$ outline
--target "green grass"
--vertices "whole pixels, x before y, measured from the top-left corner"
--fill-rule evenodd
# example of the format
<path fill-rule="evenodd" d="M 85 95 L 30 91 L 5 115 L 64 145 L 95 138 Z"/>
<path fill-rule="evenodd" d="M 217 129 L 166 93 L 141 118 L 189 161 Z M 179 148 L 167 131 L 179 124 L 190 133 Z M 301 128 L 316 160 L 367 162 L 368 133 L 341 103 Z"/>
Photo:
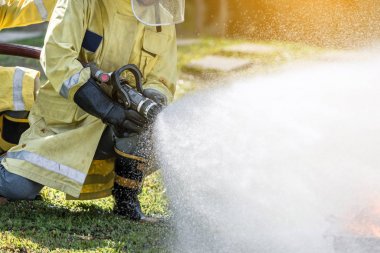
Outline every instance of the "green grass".
<path fill-rule="evenodd" d="M 64 194 L 51 189 L 45 188 L 42 193 L 44 200 L 31 202 L 14 202 L 0 207 L 0 252 L 170 252 L 170 244 L 168 238 L 172 238 L 174 234 L 173 229 L 169 222 L 154 225 L 131 222 L 112 214 L 113 201 L 111 197 L 95 201 L 65 201 Z M 180 77 L 182 81 L 178 88 L 177 98 L 199 87 L 202 79 L 186 71 L 186 64 L 192 60 L 208 55 L 227 55 L 222 51 L 223 47 L 247 41 L 219 40 L 209 38 L 200 40 L 197 44 L 179 47 L 178 68 L 181 72 Z M 253 59 L 258 71 L 268 71 L 286 62 L 311 56 L 319 53 L 324 50 L 299 44 L 276 42 L 260 42 L 266 45 L 270 44 L 279 48 L 279 52 L 272 55 L 229 55 Z M 147 178 L 140 198 L 144 212 L 149 214 L 168 215 L 168 202 L 165 196 L 165 189 L 158 172 Z M 0 65 L 5 66 L 26 66 L 40 69 L 37 61 L 13 57 L 0 56 Z M 23 41 L 18 43 L 36 46 L 42 46 L 42 38 Z"/>
<path fill-rule="evenodd" d="M 230 53 L 223 50 L 223 48 L 237 44 L 248 43 L 251 41 L 241 40 L 215 39 L 211 38 L 204 38 L 199 41 L 199 43 L 179 47 L 178 62 L 178 67 L 180 74 L 180 81 L 177 87 L 177 91 L 175 97 L 176 100 L 188 93 L 203 87 L 204 81 L 215 80 L 232 75 L 244 75 L 248 73 L 253 74 L 268 73 L 289 62 L 305 59 L 309 59 L 327 51 L 326 49 L 319 48 L 310 46 L 300 43 L 273 41 L 255 41 L 254 43 L 276 48 L 275 52 L 268 54 L 252 54 Z M 239 72 L 229 73 L 216 72 L 211 70 L 200 70 L 189 68 L 186 66 L 190 61 L 199 59 L 208 55 L 213 55 L 242 58 L 251 60 L 252 66 L 247 71 L 243 70 Z M 196 79 L 192 77 L 196 75 Z"/>
<path fill-rule="evenodd" d="M 113 200 L 109 198 L 93 201 L 65 201 L 64 194 L 52 189 L 45 188 L 42 193 L 44 201 L 29 202 L 25 201 L 13 202 L 1 207 L 0 222 L 0 252 L 168 252 L 169 247 L 167 237 L 173 232 L 168 221 L 157 224 L 143 224 L 130 221 L 112 214 Z M 144 189 L 140 197 L 144 211 L 148 214 L 167 215 L 167 202 L 163 194 L 164 190 L 158 174 L 154 174 L 146 180 Z"/>

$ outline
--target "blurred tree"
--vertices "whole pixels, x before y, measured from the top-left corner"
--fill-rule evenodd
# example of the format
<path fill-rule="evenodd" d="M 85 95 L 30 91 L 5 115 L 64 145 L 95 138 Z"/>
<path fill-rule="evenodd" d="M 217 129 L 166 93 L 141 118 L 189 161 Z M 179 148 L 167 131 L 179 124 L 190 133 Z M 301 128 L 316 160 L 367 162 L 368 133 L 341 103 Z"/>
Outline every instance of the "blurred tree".
<path fill-rule="evenodd" d="M 195 28 L 197 34 L 202 33 L 210 33 L 221 36 L 226 36 L 226 28 L 228 24 L 229 9 L 228 0 L 211 0 L 207 1 L 201 0 L 193 0 L 196 7 L 196 11 Z"/>
<path fill-rule="evenodd" d="M 206 4 L 204 0 L 193 0 L 195 1 L 196 11 L 196 17 L 195 21 L 196 33 L 199 34 L 203 32 L 203 27 L 205 22 L 206 14 Z"/>

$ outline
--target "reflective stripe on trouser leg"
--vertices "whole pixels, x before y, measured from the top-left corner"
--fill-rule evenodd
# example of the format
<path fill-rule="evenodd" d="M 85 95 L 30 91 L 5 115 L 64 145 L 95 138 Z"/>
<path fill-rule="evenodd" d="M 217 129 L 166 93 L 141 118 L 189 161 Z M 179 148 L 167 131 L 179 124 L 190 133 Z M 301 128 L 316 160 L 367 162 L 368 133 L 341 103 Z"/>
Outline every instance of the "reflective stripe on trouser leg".
<path fill-rule="evenodd" d="M 115 166 L 115 171 L 117 175 L 115 181 L 114 188 L 112 192 L 115 200 L 114 213 L 120 215 L 125 216 L 133 220 L 140 220 L 144 218 L 140 203 L 138 199 L 138 195 L 141 190 L 144 173 L 138 169 L 140 163 L 135 160 L 123 158 L 120 157 L 116 159 Z"/>
<path fill-rule="evenodd" d="M 143 164 L 135 160 L 124 158 L 117 158 L 115 162 L 115 171 L 116 175 L 115 180 L 115 184 L 117 184 L 122 187 L 127 188 L 134 190 L 140 190 L 142 186 L 144 175 L 143 171 L 138 168 Z"/>
<path fill-rule="evenodd" d="M 116 175 L 115 179 L 115 183 L 119 185 L 120 186 L 127 188 L 134 189 L 132 190 L 137 190 L 141 189 L 143 183 L 136 180 L 135 180 L 124 178 L 120 176 Z"/>

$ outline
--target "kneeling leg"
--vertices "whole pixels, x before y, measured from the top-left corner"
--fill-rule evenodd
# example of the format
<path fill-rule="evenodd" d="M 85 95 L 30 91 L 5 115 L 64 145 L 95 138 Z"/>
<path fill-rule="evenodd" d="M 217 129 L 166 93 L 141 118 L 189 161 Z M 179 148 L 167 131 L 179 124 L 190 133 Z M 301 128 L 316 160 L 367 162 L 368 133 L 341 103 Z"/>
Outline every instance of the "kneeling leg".
<path fill-rule="evenodd" d="M 11 173 L 6 170 L 3 165 L 0 164 L 0 196 L 1 196 L 9 200 L 34 200 L 39 193 L 43 187 L 43 185 L 39 184 L 21 176 Z"/>

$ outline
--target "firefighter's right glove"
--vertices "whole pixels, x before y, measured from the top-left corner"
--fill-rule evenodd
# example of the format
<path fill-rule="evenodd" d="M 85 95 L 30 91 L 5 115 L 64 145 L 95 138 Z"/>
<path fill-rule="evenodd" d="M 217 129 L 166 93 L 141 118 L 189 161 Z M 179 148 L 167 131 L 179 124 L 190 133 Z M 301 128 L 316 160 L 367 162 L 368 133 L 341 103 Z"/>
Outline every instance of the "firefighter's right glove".
<path fill-rule="evenodd" d="M 90 78 L 89 81 L 80 87 L 74 96 L 74 102 L 82 109 L 86 112 L 100 119 L 105 123 L 113 127 L 117 136 L 122 136 L 126 133 L 138 133 L 142 132 L 147 124 L 147 120 L 136 112 L 132 110 L 125 110 L 121 105 L 114 101 L 108 96 L 102 90 L 94 79 Z"/>

